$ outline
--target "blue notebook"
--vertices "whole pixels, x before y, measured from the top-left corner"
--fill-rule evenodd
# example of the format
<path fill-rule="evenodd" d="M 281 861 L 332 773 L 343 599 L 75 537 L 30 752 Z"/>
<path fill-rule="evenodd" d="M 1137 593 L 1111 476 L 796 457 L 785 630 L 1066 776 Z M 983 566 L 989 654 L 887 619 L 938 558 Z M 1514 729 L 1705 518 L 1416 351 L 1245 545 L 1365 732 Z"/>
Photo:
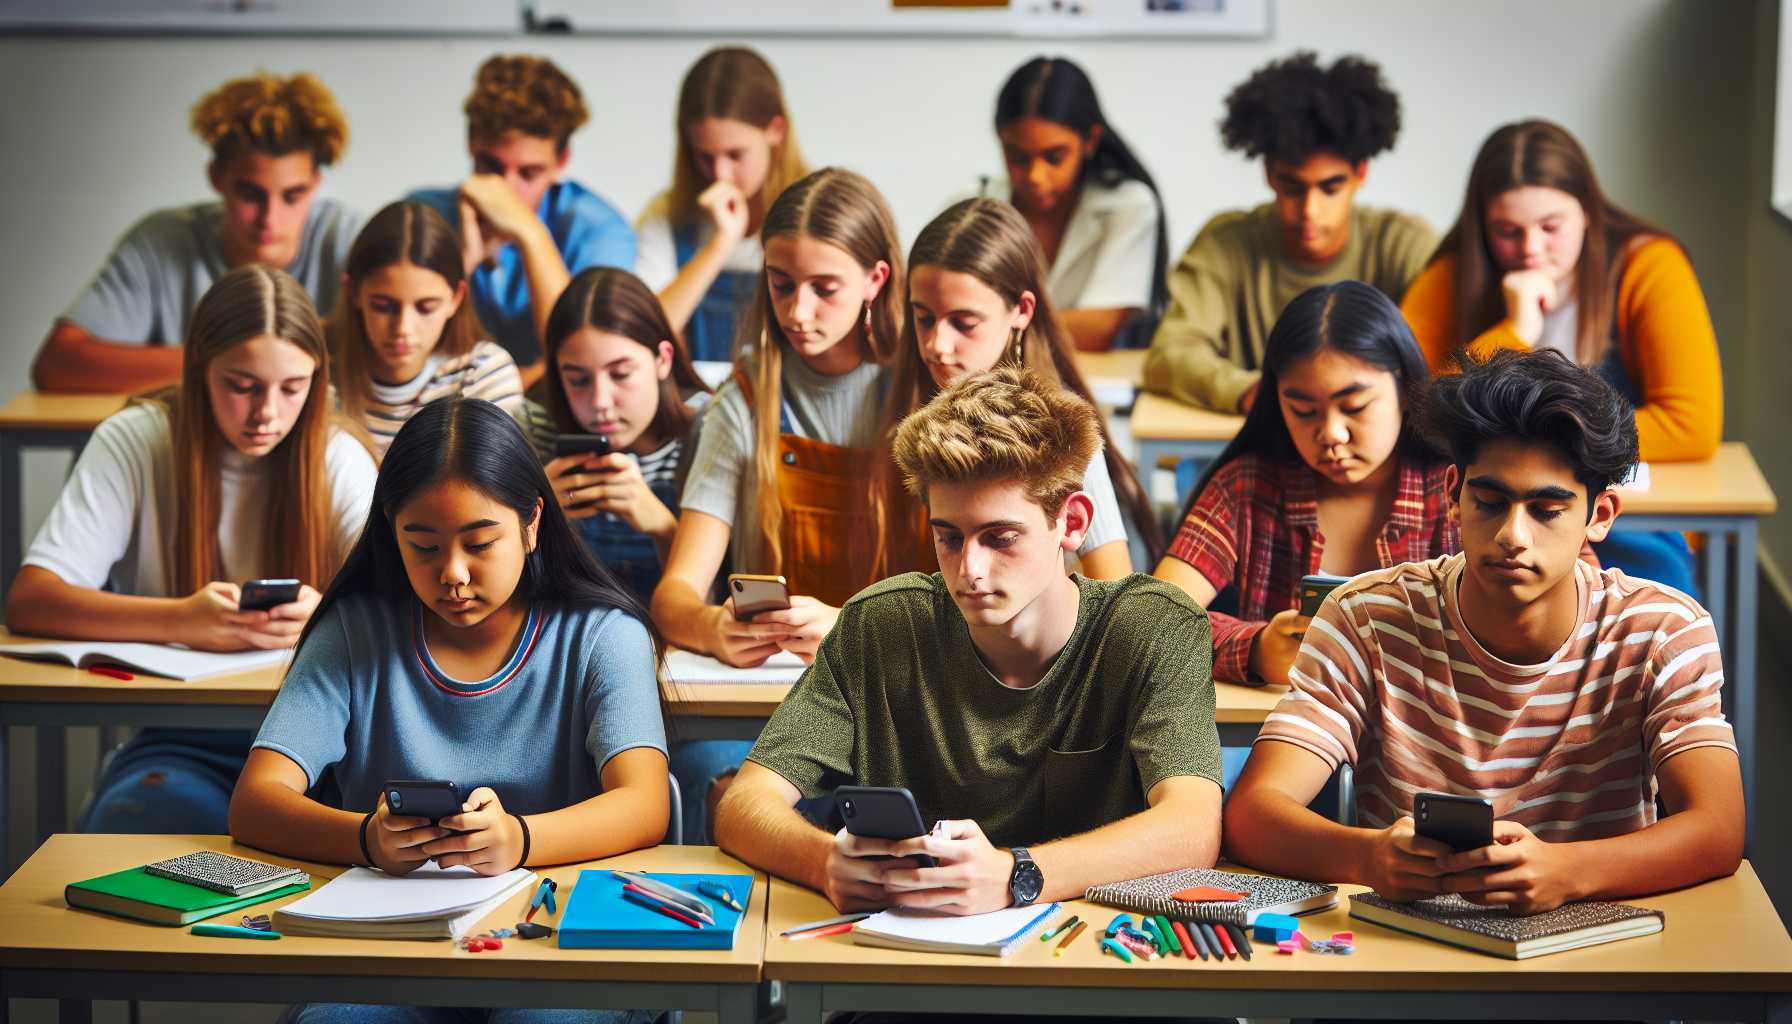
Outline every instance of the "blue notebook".
<path fill-rule="evenodd" d="M 701 897 L 715 912 L 715 924 L 697 929 L 623 897 L 623 882 L 606 869 L 582 870 L 557 927 L 559 948 L 578 949 L 732 949 L 742 914 L 731 910 L 712 897 Z M 749 908 L 753 880 L 750 874 L 697 874 L 652 872 L 649 877 L 695 894 L 699 881 L 712 881 L 726 886 L 741 906 Z"/>

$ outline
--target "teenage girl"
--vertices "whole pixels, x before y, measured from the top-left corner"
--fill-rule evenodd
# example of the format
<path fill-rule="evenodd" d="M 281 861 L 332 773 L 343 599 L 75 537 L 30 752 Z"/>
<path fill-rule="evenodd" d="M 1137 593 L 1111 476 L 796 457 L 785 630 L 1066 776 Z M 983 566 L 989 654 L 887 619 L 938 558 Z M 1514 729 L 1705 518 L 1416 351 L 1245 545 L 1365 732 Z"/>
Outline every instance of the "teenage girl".
<path fill-rule="evenodd" d="M 883 423 L 887 434 L 942 389 L 959 379 L 1007 363 L 1023 364 L 1094 403 L 1073 361 L 1070 340 L 1046 288 L 1044 262 L 1034 235 L 1012 205 L 978 197 L 956 203 L 923 229 L 909 255 L 908 317 L 891 371 L 892 383 Z M 1148 531 L 1147 547 L 1154 552 L 1162 547 L 1144 489 L 1103 428 L 1104 451 L 1088 467 L 1083 484 L 1097 511 L 1079 554 L 1083 575 L 1099 579 L 1119 579 L 1132 571 L 1124 517 Z M 885 460 L 878 488 L 885 541 L 877 546 L 890 561 L 886 572 L 938 569 L 924 510 L 906 494 L 891 460 Z"/>
<path fill-rule="evenodd" d="M 1047 286 L 1078 349 L 1105 350 L 1119 344 L 1146 346 L 1166 304 L 1167 239 L 1163 203 L 1150 173 L 1105 118 L 1089 77 L 1068 59 L 1040 57 L 1027 62 L 1008 79 L 998 96 L 994 121 L 1007 170 L 1007 183 L 984 178 L 981 194 L 1011 201 L 1026 219 L 1050 266 Z"/>
<path fill-rule="evenodd" d="M 521 379 L 509 352 L 483 337 L 477 315 L 470 303 L 458 236 L 442 217 L 425 204 L 407 201 L 388 204 L 365 225 L 349 252 L 340 303 L 330 324 L 337 361 L 338 392 L 344 412 L 363 424 L 382 454 L 409 416 L 439 398 L 455 395 L 492 401 L 513 416 L 520 416 L 524 400 Z"/>
<path fill-rule="evenodd" d="M 675 120 L 677 143 L 671 188 L 652 201 L 637 222 L 638 274 L 657 292 L 670 322 L 680 331 L 694 360 L 731 361 L 738 318 L 751 302 L 763 257 L 759 235 L 768 208 L 786 186 L 808 174 L 776 73 L 760 54 L 744 47 L 722 47 L 709 51 L 688 71 L 681 86 Z"/>
<path fill-rule="evenodd" d="M 1482 358 L 1496 348 L 1555 348 L 1599 373 L 1635 404 L 1640 457 L 1647 462 L 1709 459 L 1722 437 L 1723 389 L 1716 338 L 1705 299 L 1683 246 L 1667 232 L 1609 202 L 1600 188 L 1587 153 L 1567 130 L 1549 121 L 1533 120 L 1504 125 L 1485 141 L 1471 169 L 1464 206 L 1433 260 L 1408 290 L 1402 308 L 1434 372 L 1447 370 L 1457 351 Z M 1622 531 L 1593 546 L 1602 562 L 1696 595 L 1691 554 L 1682 534 Z"/>
<path fill-rule="evenodd" d="M 1429 376 L 1416 343 L 1392 301 L 1376 288 L 1358 281 L 1344 281 L 1304 291 L 1283 311 L 1267 341 L 1260 394 L 1276 399 L 1254 403 L 1240 431 L 1196 487 L 1174 540 L 1153 574 L 1180 586 L 1206 608 L 1222 591 L 1235 590 L 1235 613 L 1210 612 L 1215 646 L 1214 679 L 1234 683 L 1283 686 L 1309 620 L 1299 613 L 1301 577 L 1311 574 L 1351 575 L 1460 551 L 1459 527 L 1450 517 L 1445 477 L 1448 461 L 1418 434 L 1407 413 Z"/>
<path fill-rule="evenodd" d="M 180 385 L 134 402 L 98 425 L 30 549 L 9 596 L 6 621 L 14 632 L 79 639 L 176 643 L 214 652 L 292 647 L 367 516 L 375 461 L 347 421 L 332 414 L 325 332 L 303 288 L 285 272 L 251 264 L 226 273 L 199 300 L 188 323 Z M 220 834 L 225 828 L 228 797 L 248 751 L 250 735 L 242 730 L 146 728 L 111 758 L 81 827 L 88 832 Z M 242 582 L 266 578 L 301 580 L 298 599 L 264 611 L 239 611 Z"/>
<path fill-rule="evenodd" d="M 613 268 L 591 268 L 574 277 L 550 316 L 545 341 L 551 384 L 546 388 L 545 433 L 538 442 L 544 453 L 552 453 L 556 439 L 569 434 L 602 435 L 608 442 L 609 454 L 571 454 L 550 458 L 545 467 L 558 502 L 594 555 L 645 605 L 657 585 L 677 527 L 679 495 L 694 446 L 693 427 L 710 390 L 698 376 L 652 291 L 633 274 Z"/>
<path fill-rule="evenodd" d="M 643 609 L 587 552 L 564 518 L 523 431 L 506 413 L 484 401 L 450 398 L 430 404 L 401 428 L 379 473 L 366 529 L 308 625 L 230 802 L 230 834 L 241 842 L 287 856 L 407 874 L 428 862 L 494 876 L 516 868 L 592 860 L 652 845 L 664 837 L 669 811 L 664 732 L 655 673 L 655 641 Z M 449 780 L 465 795 L 459 812 L 433 823 L 387 805 L 385 783 L 402 779 Z M 465 1011 L 385 1006 L 317 1005 L 304 1009 L 298 1021 L 458 1020 Z M 563 1011 L 507 1012 L 506 1018 L 568 1020 Z M 611 1022 L 631 1015 L 608 1011 L 569 1019 Z"/>

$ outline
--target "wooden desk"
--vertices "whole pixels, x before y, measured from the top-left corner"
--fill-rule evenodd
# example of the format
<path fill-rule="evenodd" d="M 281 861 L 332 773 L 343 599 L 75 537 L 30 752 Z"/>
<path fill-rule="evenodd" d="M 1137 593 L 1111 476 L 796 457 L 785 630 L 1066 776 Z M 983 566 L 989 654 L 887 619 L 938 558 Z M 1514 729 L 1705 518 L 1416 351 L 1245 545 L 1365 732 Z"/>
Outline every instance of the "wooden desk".
<path fill-rule="evenodd" d="M 1206 410 L 1151 393 L 1141 393 L 1134 404 L 1131 420 L 1131 428 L 1137 450 L 1137 464 L 1143 472 L 1149 472 L 1163 460 L 1176 462 L 1189 457 L 1209 462 L 1217 457 L 1238 431 L 1244 421 L 1242 416 Z"/>
<path fill-rule="evenodd" d="M 128 397 L 119 395 L 65 394 L 48 395 L 27 391 L 0 406 L 0 522 L 11 522 L 0 531 L 0 597 L 4 597 L 23 557 L 23 524 L 22 461 L 25 448 L 66 449 L 77 456 L 92 430 L 101 420 L 122 408 Z"/>
<path fill-rule="evenodd" d="M 1125 408 L 1133 405 L 1141 384 L 1146 349 L 1121 349 L 1102 352 L 1075 352 L 1072 358 L 1083 376 L 1098 404 L 1115 408 Z"/>
<path fill-rule="evenodd" d="M 199 849 L 214 849 L 272 862 L 301 863 L 231 843 L 227 837 L 60 835 L 41 848 L 0 890 L 0 991 L 13 998 L 55 998 L 76 1015 L 92 999 L 256 1002 L 340 1001 L 462 1006 L 692 1009 L 714 1012 L 731 1024 L 747 1024 L 753 1017 L 762 954 L 766 877 L 755 871 L 754 890 L 734 948 L 728 951 L 562 950 L 551 940 L 507 940 L 500 951 L 469 955 L 447 941 L 334 939 L 291 936 L 262 942 L 193 936 L 187 929 L 158 926 L 67 907 L 61 894 L 66 883 Z M 640 870 L 749 872 L 750 868 L 710 847 L 657 847 L 601 861 L 540 871 L 559 880 L 562 909 L 580 868 L 624 866 Z M 523 916 L 532 887 L 486 918 L 480 929 L 511 926 Z M 304 864 L 318 886 L 343 867 Z M 267 913 L 295 896 L 255 906 L 254 913 Z M 239 913 L 216 919 L 234 925 Z"/>
<path fill-rule="evenodd" d="M 1217 963 L 1177 959 L 1127 965 L 1101 954 L 1093 935 L 1118 911 L 1077 900 L 1058 914 L 1079 913 L 1091 926 L 1062 957 L 1051 956 L 1052 944 L 1029 938 L 1010 958 L 911 953 L 857 946 L 847 934 L 792 943 L 778 935 L 784 928 L 836 913 L 821 895 L 773 879 L 763 976 L 784 983 L 789 1024 L 816 1024 L 826 1012 L 848 1010 L 1168 1016 L 1488 1018 L 1792 1020 L 1792 943 L 1749 864 L 1733 877 L 1688 890 L 1635 901 L 1665 911 L 1668 926 L 1656 935 L 1517 962 L 1450 947 L 1348 918 L 1348 901 L 1302 919 L 1309 938 L 1349 929 L 1357 936 L 1354 956 L 1279 955 L 1272 945 L 1257 944 L 1254 960 Z"/>

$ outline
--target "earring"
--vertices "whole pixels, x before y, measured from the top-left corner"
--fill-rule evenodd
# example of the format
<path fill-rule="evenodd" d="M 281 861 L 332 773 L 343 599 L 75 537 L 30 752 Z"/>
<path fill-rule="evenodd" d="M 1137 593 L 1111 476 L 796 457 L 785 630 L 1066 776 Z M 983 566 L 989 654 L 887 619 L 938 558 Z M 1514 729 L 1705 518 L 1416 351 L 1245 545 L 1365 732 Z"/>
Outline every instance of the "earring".
<path fill-rule="evenodd" d="M 874 345 L 875 339 L 873 329 L 872 311 L 869 299 L 864 303 L 862 321 L 864 337 L 868 345 Z"/>
<path fill-rule="evenodd" d="M 1010 342 L 1013 362 L 1016 367 L 1024 366 L 1022 341 L 1024 336 L 1024 330 L 1018 327 L 1013 327 L 1010 333 Z"/>

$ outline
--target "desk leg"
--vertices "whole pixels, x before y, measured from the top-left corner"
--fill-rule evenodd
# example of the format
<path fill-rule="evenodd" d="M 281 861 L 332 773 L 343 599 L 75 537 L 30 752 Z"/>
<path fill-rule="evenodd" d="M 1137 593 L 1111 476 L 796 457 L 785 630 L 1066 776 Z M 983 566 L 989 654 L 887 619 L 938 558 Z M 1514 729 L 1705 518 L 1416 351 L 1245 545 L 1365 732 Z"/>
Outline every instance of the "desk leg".
<path fill-rule="evenodd" d="M 22 484 L 22 446 L 20 435 L 11 431 L 0 430 L 0 597 L 7 592 L 22 560 L 24 519 Z"/>
<path fill-rule="evenodd" d="M 38 787 L 37 826 L 33 837 L 35 844 L 40 844 L 51 835 L 68 831 L 67 814 L 67 776 L 66 729 L 61 726 L 40 726 L 36 731 L 38 771 Z"/>
<path fill-rule="evenodd" d="M 92 1024 L 92 1006 L 90 1001 L 79 999 L 59 999 L 58 1004 L 58 1018 L 59 1024 Z"/>
<path fill-rule="evenodd" d="M 1703 572 L 1701 582 L 1703 604 L 1712 617 L 1714 629 L 1726 656 L 1734 652 L 1734 634 L 1748 628 L 1748 620 L 1738 616 L 1732 620 L 1730 575 L 1732 545 L 1737 548 L 1737 561 L 1741 561 L 1740 536 L 1729 528 L 1733 523 L 1725 522 L 1703 533 L 1705 544 Z"/>
<path fill-rule="evenodd" d="M 0 879 L 10 877 L 12 866 L 9 843 L 12 823 L 10 797 L 10 755 L 9 736 L 10 728 L 4 721 L 0 721 Z M 0 994 L 0 1024 L 5 1024 L 6 998 Z"/>
<path fill-rule="evenodd" d="M 1733 656 L 1734 727 L 1737 731 L 1745 804 L 1748 809 L 1745 849 L 1757 849 L 1753 842 L 1753 801 L 1758 791 L 1756 787 L 1757 754 L 1763 735 L 1759 719 L 1757 655 L 1758 625 L 1758 527 L 1755 518 L 1745 517 L 1738 523 L 1733 536 L 1736 549 L 1734 627 L 1729 635 L 1719 632 L 1720 643 L 1729 643 Z"/>
<path fill-rule="evenodd" d="M 823 1017 L 821 1002 L 821 985 L 814 983 L 786 982 L 783 986 L 786 1024 L 821 1024 Z"/>

